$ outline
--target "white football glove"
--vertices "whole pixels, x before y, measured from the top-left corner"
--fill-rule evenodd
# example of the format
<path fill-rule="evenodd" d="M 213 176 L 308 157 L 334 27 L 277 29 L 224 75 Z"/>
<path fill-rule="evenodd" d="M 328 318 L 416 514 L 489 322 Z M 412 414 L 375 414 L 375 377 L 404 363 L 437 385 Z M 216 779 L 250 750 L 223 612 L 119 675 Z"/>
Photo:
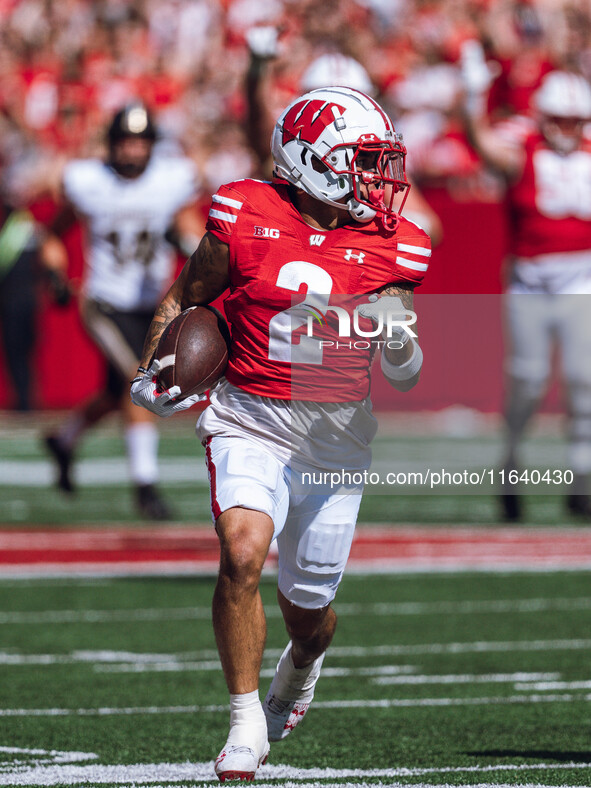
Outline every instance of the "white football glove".
<path fill-rule="evenodd" d="M 176 385 L 162 392 L 156 392 L 157 376 L 161 368 L 160 360 L 154 360 L 145 374 L 134 379 L 131 385 L 131 399 L 134 404 L 143 407 L 161 417 L 168 417 L 176 413 L 189 408 L 196 403 L 207 399 L 206 394 L 196 394 L 179 401 L 174 399 L 181 394 L 180 388 Z"/>
<path fill-rule="evenodd" d="M 245 34 L 245 38 L 248 46 L 252 54 L 261 59 L 270 59 L 278 56 L 278 40 L 279 32 L 276 27 L 269 25 L 258 25 L 248 29 Z"/>
<path fill-rule="evenodd" d="M 501 69 L 498 63 L 486 61 L 484 49 L 479 40 L 465 40 L 461 47 L 459 63 L 461 81 L 465 94 L 464 104 L 467 111 L 473 116 L 485 113 L 485 99 L 493 82 L 499 76 Z"/>
<path fill-rule="evenodd" d="M 383 328 L 386 329 L 389 323 L 405 323 L 410 325 L 416 321 L 416 316 L 404 307 L 400 298 L 392 296 L 386 296 L 380 297 L 375 294 L 369 295 L 369 303 L 363 303 L 357 307 L 357 311 L 361 316 L 372 319 L 377 325 L 380 321 L 381 316 Z M 411 339 L 410 335 L 404 327 L 393 325 L 391 329 L 391 338 L 399 342 L 403 345 Z"/>

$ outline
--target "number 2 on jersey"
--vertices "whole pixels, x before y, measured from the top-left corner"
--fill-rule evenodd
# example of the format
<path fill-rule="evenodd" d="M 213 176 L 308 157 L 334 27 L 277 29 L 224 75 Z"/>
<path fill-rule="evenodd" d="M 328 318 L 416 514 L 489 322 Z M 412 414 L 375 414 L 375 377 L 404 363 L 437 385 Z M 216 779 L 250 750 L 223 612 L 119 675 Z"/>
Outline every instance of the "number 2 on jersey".
<path fill-rule="evenodd" d="M 322 348 L 318 339 L 301 334 L 298 344 L 293 342 L 293 332 L 306 324 L 310 314 L 305 307 L 312 307 L 324 313 L 328 304 L 333 283 L 329 274 L 318 266 L 304 261 L 293 261 L 281 266 L 276 283 L 278 287 L 298 293 L 302 285 L 307 286 L 305 299 L 301 303 L 292 306 L 273 316 L 269 322 L 269 359 L 291 363 L 303 363 L 320 365 L 322 361 Z"/>

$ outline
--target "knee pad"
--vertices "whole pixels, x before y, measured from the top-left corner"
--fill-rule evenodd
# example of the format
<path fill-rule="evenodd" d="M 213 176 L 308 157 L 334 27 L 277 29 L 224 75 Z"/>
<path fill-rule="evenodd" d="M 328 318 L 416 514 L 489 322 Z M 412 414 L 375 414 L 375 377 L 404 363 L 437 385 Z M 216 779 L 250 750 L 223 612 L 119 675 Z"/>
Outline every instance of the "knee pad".
<path fill-rule="evenodd" d="M 279 557 L 279 589 L 288 600 L 299 607 L 311 609 L 324 607 L 334 599 L 348 559 L 354 532 L 361 495 L 332 495 L 326 496 L 310 495 L 294 507 L 278 540 Z"/>

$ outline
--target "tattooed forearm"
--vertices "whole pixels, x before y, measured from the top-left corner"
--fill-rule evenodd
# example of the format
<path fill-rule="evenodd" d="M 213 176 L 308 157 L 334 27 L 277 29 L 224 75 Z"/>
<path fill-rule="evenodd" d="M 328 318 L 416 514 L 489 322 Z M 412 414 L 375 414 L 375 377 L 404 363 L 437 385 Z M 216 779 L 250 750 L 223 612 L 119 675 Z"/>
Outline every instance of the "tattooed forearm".
<path fill-rule="evenodd" d="M 211 234 L 206 233 L 197 249 L 189 259 L 178 277 L 156 310 L 145 341 L 140 366 L 148 368 L 164 329 L 182 311 L 192 306 L 209 303 L 224 292 L 229 282 L 228 268 L 229 252 L 228 246 Z"/>
<path fill-rule="evenodd" d="M 229 254 L 228 247 L 211 234 L 207 233 L 202 240 L 198 249 L 191 257 L 181 275 L 184 279 L 182 302 L 182 310 L 192 305 L 209 303 L 224 292 L 228 285 L 228 262 Z"/>
<path fill-rule="evenodd" d="M 155 313 L 149 330 L 144 343 L 143 351 L 140 366 L 147 368 L 154 354 L 160 338 L 165 328 L 181 311 L 180 303 L 171 290 L 158 307 Z"/>
<path fill-rule="evenodd" d="M 408 309 L 412 310 L 413 306 L 413 301 L 414 285 L 406 284 L 391 284 L 386 286 L 380 290 L 378 292 L 380 296 L 394 296 L 400 298 L 404 307 Z"/>

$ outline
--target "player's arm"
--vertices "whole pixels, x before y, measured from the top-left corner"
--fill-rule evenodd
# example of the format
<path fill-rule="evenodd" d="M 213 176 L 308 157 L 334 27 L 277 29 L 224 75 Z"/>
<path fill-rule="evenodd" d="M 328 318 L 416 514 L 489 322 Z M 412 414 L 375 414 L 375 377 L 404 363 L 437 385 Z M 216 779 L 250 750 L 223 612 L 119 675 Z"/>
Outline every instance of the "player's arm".
<path fill-rule="evenodd" d="M 388 382 L 399 391 L 405 392 L 414 387 L 419 379 L 423 356 L 416 337 L 416 322 L 409 323 L 409 313 L 413 313 L 414 293 L 414 285 L 410 283 L 398 283 L 385 286 L 370 298 L 370 303 L 358 306 L 359 314 L 377 321 L 381 315 L 386 327 L 383 334 L 384 343 L 381 359 L 381 367 Z M 406 327 L 395 328 L 388 331 L 387 326 L 391 320 L 402 323 L 408 323 Z"/>
<path fill-rule="evenodd" d="M 516 140 L 509 138 L 490 125 L 487 114 L 475 115 L 467 111 L 464 115 L 465 129 L 470 142 L 481 159 L 490 167 L 497 170 L 509 180 L 515 180 L 522 173 L 525 162 L 525 153 L 522 145 Z"/>
<path fill-rule="evenodd" d="M 522 145 L 516 140 L 508 137 L 489 123 L 487 103 L 489 91 L 499 72 L 499 64 L 487 62 L 483 48 L 480 42 L 474 39 L 465 41 L 461 47 L 459 64 L 461 81 L 463 86 L 463 113 L 465 130 L 471 144 L 482 160 L 489 166 L 498 171 L 510 180 L 516 179 L 524 169 L 525 157 Z"/>
<path fill-rule="evenodd" d="M 189 258 L 198 247 L 201 239 L 205 232 L 205 222 L 196 204 L 192 203 L 185 206 L 179 210 L 173 220 L 172 226 L 167 232 L 165 236 L 166 240 L 174 246 L 185 258 Z"/>
<path fill-rule="evenodd" d="M 402 336 L 403 343 L 401 347 L 390 347 L 387 342 L 382 352 L 382 369 L 390 385 L 400 391 L 407 391 L 411 389 L 418 383 L 422 364 L 422 352 L 417 340 L 410 337 L 409 333 L 405 332 Z M 414 297 L 414 286 L 406 283 L 392 284 L 379 291 L 380 298 L 387 297 L 399 298 L 405 311 L 413 311 Z M 416 322 L 412 327 L 412 331 L 416 334 Z"/>
<path fill-rule="evenodd" d="M 67 275 L 69 256 L 62 237 L 77 219 L 73 208 L 69 203 L 65 203 L 55 216 L 41 242 L 39 250 L 39 260 L 55 302 L 60 306 L 64 306 L 70 301 L 71 293 Z"/>
<path fill-rule="evenodd" d="M 146 338 L 139 370 L 142 375 L 148 368 L 162 334 L 167 325 L 180 313 L 191 306 L 208 304 L 223 293 L 229 285 L 229 247 L 208 231 L 203 237 L 196 251 L 190 256 L 178 277 L 167 292 L 156 311 Z"/>
<path fill-rule="evenodd" d="M 158 360 L 152 360 L 161 336 L 167 325 L 184 310 L 192 306 L 209 303 L 224 292 L 229 284 L 229 246 L 207 231 L 196 250 L 187 261 L 178 277 L 162 300 L 155 313 L 144 344 L 142 357 L 136 378 L 131 383 L 131 398 L 134 403 L 164 417 L 190 407 L 201 399 L 203 395 L 194 395 L 178 401 L 172 391 L 157 392 L 156 387 L 156 379 L 160 368 Z"/>

